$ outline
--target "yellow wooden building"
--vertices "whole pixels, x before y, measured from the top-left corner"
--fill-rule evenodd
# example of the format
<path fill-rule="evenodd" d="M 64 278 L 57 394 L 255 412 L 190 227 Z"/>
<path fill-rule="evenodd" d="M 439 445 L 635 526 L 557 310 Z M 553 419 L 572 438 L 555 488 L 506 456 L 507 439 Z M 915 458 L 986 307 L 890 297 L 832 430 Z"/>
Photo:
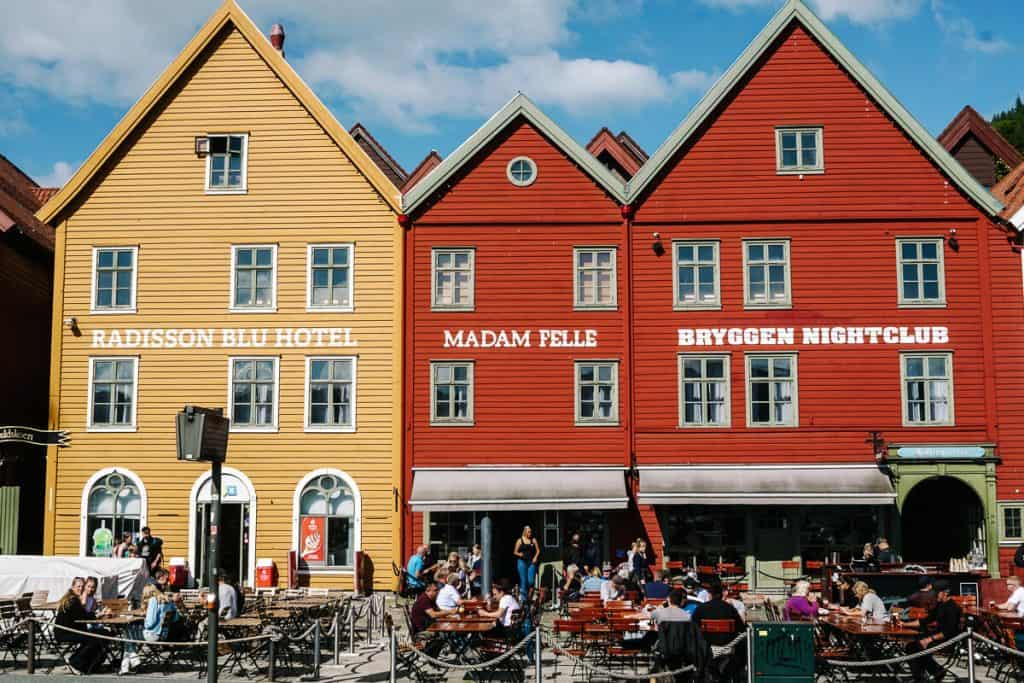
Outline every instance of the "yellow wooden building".
<path fill-rule="evenodd" d="M 224 512 L 220 529 L 222 568 L 252 584 L 258 559 L 273 559 L 285 583 L 289 550 L 299 550 L 299 585 L 351 587 L 357 550 L 371 559 L 377 588 L 394 586 L 391 564 L 400 545 L 397 504 L 400 499 L 401 333 L 402 234 L 397 219 L 401 194 L 343 128 L 277 50 L 232 0 L 226 1 L 65 186 L 38 214 L 57 229 L 50 424 L 72 432 L 72 447 L 48 450 L 45 552 L 72 556 L 107 552 L 108 536 L 149 526 L 164 542 L 164 557 L 187 557 L 195 574 L 205 552 L 204 526 L 209 502 L 208 466 L 176 461 L 174 415 L 186 404 L 224 408 L 232 423 L 223 490 Z"/>

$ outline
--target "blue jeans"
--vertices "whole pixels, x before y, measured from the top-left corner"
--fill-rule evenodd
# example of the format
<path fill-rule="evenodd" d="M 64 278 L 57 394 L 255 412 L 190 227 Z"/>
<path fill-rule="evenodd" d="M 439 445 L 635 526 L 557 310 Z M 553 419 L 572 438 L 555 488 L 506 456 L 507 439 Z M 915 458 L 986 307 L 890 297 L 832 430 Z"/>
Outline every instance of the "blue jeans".
<path fill-rule="evenodd" d="M 517 561 L 519 578 L 521 602 L 525 602 L 527 598 L 528 590 L 534 586 L 537 568 L 535 564 L 520 558 Z"/>

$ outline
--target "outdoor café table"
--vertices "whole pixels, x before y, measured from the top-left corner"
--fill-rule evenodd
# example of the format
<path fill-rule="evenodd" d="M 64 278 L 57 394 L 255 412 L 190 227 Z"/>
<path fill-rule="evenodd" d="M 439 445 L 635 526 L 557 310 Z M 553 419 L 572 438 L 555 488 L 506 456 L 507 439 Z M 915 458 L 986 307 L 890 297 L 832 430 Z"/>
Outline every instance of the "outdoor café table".
<path fill-rule="evenodd" d="M 258 635 L 264 622 L 258 617 L 250 617 L 242 616 L 237 618 L 219 621 L 218 627 L 223 633 L 222 637 L 226 640 Z M 243 658 L 248 659 L 254 669 L 258 669 L 258 663 L 255 656 L 265 641 L 254 640 L 246 642 L 227 644 L 230 654 L 223 667 L 231 672 L 236 666 L 241 670 L 245 671 L 242 662 Z"/>
<path fill-rule="evenodd" d="M 831 613 L 821 618 L 821 622 L 840 632 L 853 655 L 863 660 L 869 660 L 892 654 L 900 654 L 902 650 L 897 651 L 897 644 L 920 637 L 920 630 L 902 625 L 871 620 L 865 623 L 862 617 Z"/>
<path fill-rule="evenodd" d="M 89 626 L 98 625 L 105 627 L 106 631 L 103 635 L 113 636 L 121 638 L 116 644 L 108 640 L 102 640 L 101 644 L 111 652 L 111 662 L 115 665 L 123 660 L 126 644 L 123 639 L 127 630 L 134 624 L 142 623 L 145 618 L 128 614 L 112 616 L 100 617 L 93 619 L 78 620 L 75 622 Z"/>
<path fill-rule="evenodd" d="M 478 617 L 465 619 L 440 619 L 435 621 L 427 627 L 426 632 L 437 634 L 437 636 L 444 639 L 450 652 L 454 655 L 457 663 L 479 660 L 479 652 L 474 648 L 478 638 L 491 631 L 495 626 L 495 619 L 491 618 L 484 620 Z"/>
<path fill-rule="evenodd" d="M 993 607 L 981 608 L 974 606 L 968 606 L 964 608 L 964 613 L 969 616 L 978 616 L 985 614 L 997 617 L 1006 625 L 1015 627 L 1018 629 L 1024 629 L 1024 617 L 1018 615 L 1016 611 L 1012 610 L 999 610 Z"/>

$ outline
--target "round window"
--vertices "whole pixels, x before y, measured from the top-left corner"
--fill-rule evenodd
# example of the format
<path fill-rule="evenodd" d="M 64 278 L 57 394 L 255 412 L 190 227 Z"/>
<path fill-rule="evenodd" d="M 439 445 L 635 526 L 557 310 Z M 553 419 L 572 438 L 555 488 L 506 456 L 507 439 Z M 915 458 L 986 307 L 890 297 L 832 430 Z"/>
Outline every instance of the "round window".
<path fill-rule="evenodd" d="M 534 182 L 537 176 L 537 167 L 533 160 L 527 157 L 516 157 L 510 161 L 507 167 L 507 176 L 511 183 L 517 186 L 523 187 L 528 186 Z"/>

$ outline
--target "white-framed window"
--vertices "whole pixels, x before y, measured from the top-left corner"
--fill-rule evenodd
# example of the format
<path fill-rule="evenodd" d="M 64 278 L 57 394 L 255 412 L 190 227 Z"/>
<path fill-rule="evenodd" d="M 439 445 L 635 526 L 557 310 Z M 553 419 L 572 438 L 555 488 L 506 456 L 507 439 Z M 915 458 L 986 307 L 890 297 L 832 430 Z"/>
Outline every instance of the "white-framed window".
<path fill-rule="evenodd" d="M 799 426 L 798 397 L 797 354 L 768 354 L 752 353 L 746 355 L 747 425 L 751 427 L 762 426 L 774 427 L 781 426 Z"/>
<path fill-rule="evenodd" d="M 561 539 L 559 519 L 559 512 L 556 510 L 545 510 L 543 514 L 543 542 L 545 548 L 561 548 Z"/>
<path fill-rule="evenodd" d="M 575 421 L 577 425 L 618 425 L 618 361 L 586 360 L 588 361 L 575 361 Z"/>
<path fill-rule="evenodd" d="M 206 174 L 205 189 L 208 194 L 239 194 L 247 192 L 247 170 L 248 134 L 209 134 L 208 138 L 209 148 L 206 158 Z"/>
<path fill-rule="evenodd" d="M 776 127 L 777 173 L 782 174 L 799 174 L 820 173 L 824 172 L 823 148 L 823 127 L 810 126 L 808 127 Z"/>
<path fill-rule="evenodd" d="M 998 504 L 999 512 L 999 536 L 1000 542 L 1006 542 L 1019 543 L 1024 541 L 1024 502 L 1001 502 Z"/>
<path fill-rule="evenodd" d="M 136 308 L 137 262 L 138 246 L 127 247 L 94 247 L 93 252 L 93 268 L 91 302 L 91 313 L 134 313 Z"/>
<path fill-rule="evenodd" d="M 945 296 L 943 249 L 944 243 L 942 238 L 897 238 L 898 275 L 899 283 L 898 301 L 901 306 L 912 307 L 940 307 L 946 305 Z"/>
<path fill-rule="evenodd" d="M 786 239 L 749 239 L 743 241 L 744 277 L 744 300 L 746 308 L 791 308 L 790 259 L 790 241 Z"/>
<path fill-rule="evenodd" d="M 231 431 L 276 431 L 278 424 L 278 411 L 279 359 L 275 356 L 255 356 L 251 357 L 229 357 L 229 400 L 231 424 Z"/>
<path fill-rule="evenodd" d="M 431 378 L 430 382 L 431 400 L 431 423 L 438 425 L 472 425 L 474 421 L 473 397 L 474 393 L 474 363 L 469 361 L 433 361 L 430 366 Z"/>
<path fill-rule="evenodd" d="M 94 357 L 89 359 L 89 374 L 88 431 L 136 431 L 138 371 L 138 356 L 117 356 L 115 357 Z"/>
<path fill-rule="evenodd" d="M 305 572 L 312 571 L 351 573 L 354 567 L 355 553 L 361 549 L 361 494 L 353 478 L 343 471 L 333 468 L 322 468 L 309 473 L 297 485 L 294 498 L 293 537 L 299 556 L 299 571 Z"/>
<path fill-rule="evenodd" d="M 901 365 L 903 412 L 903 425 L 908 426 L 937 426 L 954 424 L 953 369 L 953 355 L 947 352 L 901 352 Z"/>
<path fill-rule="evenodd" d="M 730 426 L 730 388 L 729 356 L 720 354 L 679 354 L 680 396 L 680 425 L 684 427 L 713 427 Z"/>
<path fill-rule="evenodd" d="M 699 241 L 673 241 L 674 277 L 674 308 L 679 309 L 706 308 L 720 308 L 719 245 L 718 240 L 701 240 Z"/>
<path fill-rule="evenodd" d="M 616 247 L 574 247 L 574 308 L 581 309 L 613 310 L 617 307 Z"/>
<path fill-rule="evenodd" d="M 520 187 L 525 187 L 530 185 L 536 180 L 538 173 L 536 164 L 531 158 L 524 156 L 518 156 L 509 161 L 506 168 L 506 174 L 509 181 L 514 185 Z"/>
<path fill-rule="evenodd" d="M 123 534 L 130 533 L 134 539 L 146 524 L 147 493 L 141 479 L 132 471 L 116 467 L 108 467 L 95 472 L 86 483 L 82 491 L 80 533 L 80 555 L 92 557 L 112 557 L 113 547 L 121 541 Z"/>
<path fill-rule="evenodd" d="M 354 257 L 354 246 L 349 244 L 316 244 L 308 246 L 307 261 L 308 284 L 307 289 L 307 310 L 314 311 L 349 312 L 353 310 Z"/>
<path fill-rule="evenodd" d="M 324 431 L 353 432 L 356 428 L 356 385 L 357 359 L 353 356 L 326 356 L 322 357 L 306 357 L 306 431 Z"/>
<path fill-rule="evenodd" d="M 231 252 L 231 295 L 230 310 L 234 312 L 266 312 L 275 311 L 276 305 L 277 244 L 268 245 L 233 245 Z"/>
<path fill-rule="evenodd" d="M 432 250 L 432 310 L 442 310 L 472 311 L 474 307 L 475 249 L 451 247 L 453 248 L 436 248 Z"/>

